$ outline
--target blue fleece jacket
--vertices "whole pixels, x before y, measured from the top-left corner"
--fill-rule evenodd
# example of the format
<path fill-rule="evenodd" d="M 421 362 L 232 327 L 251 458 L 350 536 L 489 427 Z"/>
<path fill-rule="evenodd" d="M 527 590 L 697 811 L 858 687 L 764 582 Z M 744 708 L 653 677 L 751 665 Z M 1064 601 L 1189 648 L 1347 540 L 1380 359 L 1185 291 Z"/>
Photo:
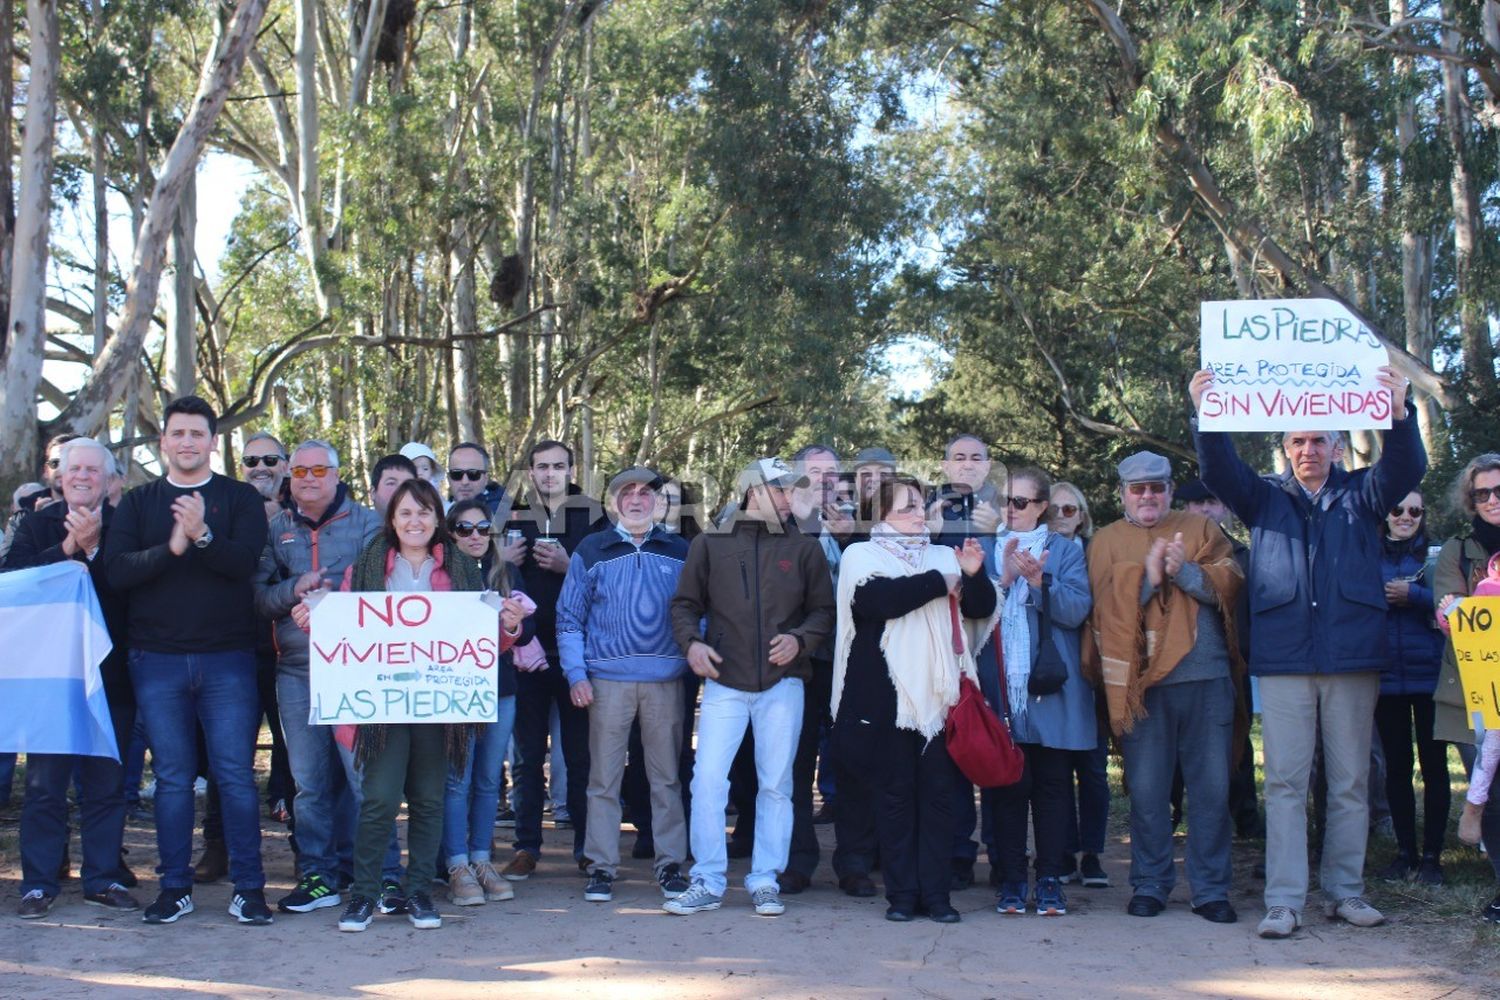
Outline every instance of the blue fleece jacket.
<path fill-rule="evenodd" d="M 598 532 L 583 538 L 573 553 L 557 606 L 557 640 L 560 662 L 570 685 L 587 678 L 632 682 L 664 682 L 678 679 L 686 672 L 686 660 L 673 637 L 669 608 L 688 550 L 688 543 L 679 535 L 667 532 L 656 526 L 639 546 L 617 528 Z"/>

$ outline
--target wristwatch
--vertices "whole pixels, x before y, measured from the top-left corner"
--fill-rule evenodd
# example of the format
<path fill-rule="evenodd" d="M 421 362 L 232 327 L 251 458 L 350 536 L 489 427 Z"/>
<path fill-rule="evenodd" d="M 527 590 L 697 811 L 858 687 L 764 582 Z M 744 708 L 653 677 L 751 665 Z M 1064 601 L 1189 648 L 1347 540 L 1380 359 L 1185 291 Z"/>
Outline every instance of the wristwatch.
<path fill-rule="evenodd" d="M 202 549 L 207 547 L 213 539 L 212 529 L 205 525 L 204 533 L 198 538 L 193 541 L 193 545 L 197 548 Z"/>

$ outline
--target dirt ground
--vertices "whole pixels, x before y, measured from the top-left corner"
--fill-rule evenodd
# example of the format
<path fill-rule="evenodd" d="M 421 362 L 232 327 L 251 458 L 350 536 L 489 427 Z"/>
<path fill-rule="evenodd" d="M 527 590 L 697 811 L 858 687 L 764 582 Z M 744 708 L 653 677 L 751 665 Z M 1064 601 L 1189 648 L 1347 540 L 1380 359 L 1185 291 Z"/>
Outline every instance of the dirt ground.
<path fill-rule="evenodd" d="M 14 810 L 0 819 L 0 873 L 9 895 L 0 917 L 0 997 L 87 998 L 91 1000 L 161 996 L 268 997 L 639 997 L 1067 997 L 1076 998 L 1184 996 L 1254 998 L 1456 998 L 1500 995 L 1494 955 L 1473 955 L 1494 950 L 1491 936 L 1475 933 L 1472 917 L 1433 917 L 1415 898 L 1388 910 L 1388 925 L 1363 931 L 1310 915 L 1307 927 L 1291 940 L 1276 942 L 1255 938 L 1260 882 L 1241 877 L 1238 925 L 1212 925 L 1190 913 L 1181 884 L 1167 912 L 1151 921 L 1126 916 L 1128 849 L 1114 844 L 1105 861 L 1116 885 L 1108 889 L 1070 888 L 1065 918 L 999 917 L 983 884 L 953 897 L 965 920 L 957 925 L 887 923 L 881 899 L 857 900 L 838 892 L 825 860 L 810 891 L 788 899 L 782 918 L 756 918 L 737 883 L 748 862 L 731 863 L 731 889 L 721 911 L 684 918 L 664 914 L 647 862 L 626 860 L 612 904 L 583 902 L 583 883 L 565 850 L 551 850 L 513 902 L 458 909 L 437 893 L 445 924 L 438 931 L 416 931 L 401 917 L 381 917 L 362 935 L 336 932 L 337 909 L 279 916 L 270 928 L 239 926 L 226 913 L 230 888 L 224 882 L 196 889 L 197 911 L 172 926 L 148 927 L 135 915 L 112 915 L 83 904 L 75 878 L 47 919 L 23 922 L 11 915 L 19 879 Z M 271 901 L 291 886 L 293 867 L 285 830 L 268 822 L 265 849 Z M 144 881 L 137 894 L 145 903 L 155 894 L 145 860 L 155 855 L 150 824 L 132 823 L 126 834 Z M 550 845 L 571 844 L 571 834 L 547 830 Z M 831 826 L 818 827 L 826 849 L 831 843 Z"/>

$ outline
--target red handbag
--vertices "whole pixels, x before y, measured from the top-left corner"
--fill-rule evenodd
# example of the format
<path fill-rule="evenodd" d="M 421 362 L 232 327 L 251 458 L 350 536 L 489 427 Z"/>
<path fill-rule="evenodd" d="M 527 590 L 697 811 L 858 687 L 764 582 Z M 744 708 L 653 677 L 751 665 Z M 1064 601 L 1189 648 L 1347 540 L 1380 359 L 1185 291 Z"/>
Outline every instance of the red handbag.
<path fill-rule="evenodd" d="M 1025 763 L 1023 754 L 1013 741 L 1008 726 L 987 704 L 977 684 L 966 675 L 961 675 L 959 701 L 951 708 L 946 721 L 946 741 L 949 755 L 967 779 L 979 788 L 997 788 L 1012 785 L 1021 779 Z M 955 653 L 963 653 L 963 640 L 956 598 L 949 595 L 950 613 Z M 994 631 L 997 666 L 1002 658 L 998 625 Z M 999 680 L 1002 704 L 1006 698 L 1004 677 L 1002 671 Z"/>

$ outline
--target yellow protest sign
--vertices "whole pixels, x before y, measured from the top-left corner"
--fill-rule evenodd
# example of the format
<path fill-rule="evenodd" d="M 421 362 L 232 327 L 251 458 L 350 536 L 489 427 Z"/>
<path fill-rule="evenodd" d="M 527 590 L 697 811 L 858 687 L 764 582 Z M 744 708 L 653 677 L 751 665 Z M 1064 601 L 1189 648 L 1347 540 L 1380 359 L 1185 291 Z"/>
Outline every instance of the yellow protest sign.
<path fill-rule="evenodd" d="M 1448 616 L 1457 664 L 1464 689 L 1466 709 L 1470 715 L 1479 714 L 1485 729 L 1500 728 L 1500 597 L 1465 597 Z"/>

